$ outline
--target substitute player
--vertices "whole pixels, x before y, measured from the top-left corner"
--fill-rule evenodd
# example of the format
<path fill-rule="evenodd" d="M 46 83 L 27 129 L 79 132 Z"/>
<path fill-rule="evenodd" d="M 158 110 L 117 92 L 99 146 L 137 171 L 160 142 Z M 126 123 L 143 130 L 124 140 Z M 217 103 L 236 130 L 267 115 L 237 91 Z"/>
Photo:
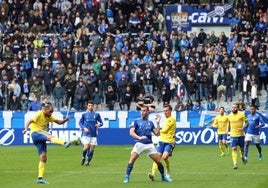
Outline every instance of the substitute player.
<path fill-rule="evenodd" d="M 45 170 L 45 164 L 47 160 L 47 146 L 46 141 L 50 141 L 55 144 L 64 145 L 66 148 L 70 146 L 72 142 L 65 142 L 62 140 L 58 138 L 56 138 L 46 132 L 47 126 L 49 122 L 55 122 L 58 124 L 63 124 L 68 121 L 71 117 L 66 117 L 65 119 L 61 120 L 58 119 L 52 115 L 53 111 L 53 107 L 51 103 L 49 102 L 44 102 L 46 103 L 42 103 L 42 109 L 36 112 L 36 114 L 30 119 L 28 121 L 25 126 L 25 129 L 23 130 L 23 134 L 25 134 L 30 126 L 31 137 L 32 137 L 33 142 L 37 148 L 39 155 L 39 159 L 38 176 L 37 183 L 45 184 L 49 183 L 43 179 L 44 174 Z"/>
<path fill-rule="evenodd" d="M 141 117 L 135 120 L 131 123 L 129 133 L 135 140 L 135 144 L 131 152 L 131 154 L 127 167 L 125 176 L 124 183 L 128 183 L 129 181 L 130 175 L 133 168 L 135 162 L 140 155 L 144 152 L 146 152 L 149 157 L 155 162 L 156 162 L 161 175 L 162 181 L 168 182 L 172 182 L 172 180 L 164 175 L 164 168 L 161 162 L 161 159 L 157 152 L 155 147 L 152 141 L 152 132 L 157 136 L 159 136 L 160 127 L 159 124 L 155 127 L 152 121 L 148 120 L 149 111 L 149 107 L 147 106 L 142 106 L 141 109 Z"/>
<path fill-rule="evenodd" d="M 165 105 L 163 110 L 166 118 L 164 122 L 163 123 L 162 129 L 160 131 L 159 145 L 157 149 L 157 150 L 159 157 L 163 159 L 166 165 L 166 176 L 169 177 L 170 177 L 170 170 L 169 161 L 168 159 L 175 145 L 175 137 L 176 125 L 176 121 L 174 117 L 172 115 L 171 117 L 172 109 L 171 105 Z M 157 170 L 157 163 L 153 162 L 152 172 L 148 174 L 149 178 L 153 181 L 155 180 L 155 174 Z M 158 114 L 157 119 L 158 126 L 161 118 Z"/>
<path fill-rule="evenodd" d="M 220 156 L 224 156 L 229 154 L 229 147 L 227 143 L 227 139 L 228 129 L 227 131 L 228 123 L 228 118 L 226 114 L 224 113 L 225 111 L 224 107 L 220 107 L 219 112 L 220 114 L 217 115 L 213 122 L 212 128 L 213 127 L 217 128 L 218 138 L 219 147 L 221 154 Z"/>
<path fill-rule="evenodd" d="M 81 141 L 83 145 L 82 156 L 82 158 L 80 162 L 81 165 L 84 165 L 86 158 L 86 154 L 87 156 L 87 160 L 85 165 L 88 166 L 89 166 L 94 154 L 95 147 L 97 144 L 97 133 L 98 128 L 102 126 L 103 124 L 100 114 L 94 111 L 94 105 L 93 101 L 89 100 L 87 104 L 87 111 L 84 113 L 83 113 L 81 118 L 79 122 L 80 127 L 82 131 L 82 134 Z"/>
<path fill-rule="evenodd" d="M 229 123 L 228 128 L 230 128 L 231 144 L 232 148 L 232 152 L 233 168 L 236 169 L 238 168 L 237 161 L 238 156 L 237 152 L 237 148 L 239 145 L 240 149 L 240 155 L 243 163 L 245 164 L 244 155 L 244 138 L 245 140 L 244 131 L 244 126 L 246 122 L 247 124 L 247 119 L 244 113 L 238 111 L 238 106 L 237 104 L 233 104 L 232 107 L 232 111 L 228 116 Z"/>
<path fill-rule="evenodd" d="M 245 137 L 245 144 L 244 151 L 245 149 L 244 158 L 246 163 L 248 159 L 248 152 L 250 143 L 252 140 L 255 144 L 258 151 L 258 156 L 259 160 L 262 160 L 262 150 L 260 144 L 260 128 L 266 125 L 263 119 L 260 115 L 256 113 L 256 107 L 253 105 L 251 105 L 250 108 L 250 113 L 247 117 L 248 121 L 246 134 Z"/>

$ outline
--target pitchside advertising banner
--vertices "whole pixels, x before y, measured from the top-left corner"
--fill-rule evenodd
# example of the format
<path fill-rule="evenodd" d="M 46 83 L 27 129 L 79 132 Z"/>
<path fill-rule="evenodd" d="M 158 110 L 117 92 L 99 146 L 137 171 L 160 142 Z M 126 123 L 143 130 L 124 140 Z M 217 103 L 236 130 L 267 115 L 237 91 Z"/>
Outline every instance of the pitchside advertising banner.
<path fill-rule="evenodd" d="M 216 144 L 218 143 L 217 134 L 217 130 L 214 128 L 210 128 L 215 116 L 219 113 L 211 111 L 204 111 L 200 112 L 196 111 L 187 111 L 179 112 L 173 111 L 172 114 L 176 119 L 177 128 L 176 131 L 176 144 L 189 145 Z M 140 117 L 140 111 L 99 111 L 104 124 L 102 128 L 99 129 L 98 142 L 101 145 L 126 145 L 133 144 L 134 140 L 129 135 L 129 124 L 135 119 Z M 25 123 L 29 118 L 33 116 L 35 112 L 22 112 L 0 111 L 0 146 L 19 145 L 32 145 L 32 140 L 29 132 L 24 135 L 22 133 Z M 59 125 L 53 122 L 53 128 L 52 135 L 58 137 L 67 141 L 75 139 L 81 135 L 79 128 L 79 121 L 83 112 L 70 112 L 69 115 L 72 119 L 63 125 Z M 268 144 L 266 138 L 268 135 L 268 111 L 259 111 L 258 113 L 262 116 L 266 123 L 265 127 L 261 129 L 261 136 L 262 144 Z M 155 114 L 161 114 L 161 121 L 164 121 L 165 117 L 163 113 L 151 113 L 149 117 L 150 120 L 155 121 Z M 66 116 L 66 112 L 54 112 L 53 115 L 61 119 Z M 157 137 L 153 136 L 153 141 L 157 144 Z M 245 111 L 246 116 L 250 111 Z"/>
<path fill-rule="evenodd" d="M 232 11 L 232 5 L 230 4 L 224 4 L 226 5 L 218 6 L 209 6 L 205 8 L 197 8 L 193 6 L 175 5 L 167 5 L 165 9 L 166 11 L 166 22 L 167 30 L 169 31 L 174 30 L 191 31 L 193 26 L 197 27 L 200 26 L 200 27 L 205 26 L 214 26 L 229 25 L 231 15 Z"/>

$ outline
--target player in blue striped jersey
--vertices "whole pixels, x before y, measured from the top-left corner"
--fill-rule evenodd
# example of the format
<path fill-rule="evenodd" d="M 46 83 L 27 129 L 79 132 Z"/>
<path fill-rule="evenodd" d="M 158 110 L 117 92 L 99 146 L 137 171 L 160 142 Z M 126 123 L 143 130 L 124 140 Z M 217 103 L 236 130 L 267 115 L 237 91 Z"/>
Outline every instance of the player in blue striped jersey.
<path fill-rule="evenodd" d="M 94 105 L 93 101 L 88 101 L 87 106 L 87 111 L 83 113 L 81 118 L 79 122 L 79 125 L 82 131 L 81 140 L 83 147 L 82 154 L 81 165 L 85 165 L 84 164 L 86 160 L 86 166 L 90 166 L 89 165 L 93 157 L 95 147 L 97 144 L 97 142 L 98 128 L 102 126 L 103 124 L 100 114 L 94 111 Z M 87 156 L 87 162 L 86 159 L 86 154 Z"/>
<path fill-rule="evenodd" d="M 250 108 L 250 113 L 247 117 L 248 121 L 246 134 L 245 137 L 245 144 L 244 151 L 245 151 L 244 155 L 245 163 L 247 162 L 248 156 L 249 146 L 251 141 L 253 141 L 255 144 L 258 151 L 258 154 L 259 160 L 262 160 L 262 150 L 260 144 L 260 128 L 264 126 L 265 124 L 264 120 L 262 118 L 259 114 L 256 113 L 256 107 L 253 105 L 251 105 Z"/>

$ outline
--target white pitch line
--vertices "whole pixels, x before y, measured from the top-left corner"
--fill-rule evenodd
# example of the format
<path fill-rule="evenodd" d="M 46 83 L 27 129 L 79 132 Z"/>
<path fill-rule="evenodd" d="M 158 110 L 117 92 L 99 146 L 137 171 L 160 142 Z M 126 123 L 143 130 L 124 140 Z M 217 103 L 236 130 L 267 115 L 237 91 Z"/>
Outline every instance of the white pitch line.
<path fill-rule="evenodd" d="M 223 172 L 172 172 L 172 175 L 268 175 L 268 172 L 239 172 L 235 171 L 237 172 L 230 172 L 232 173 L 226 172 L 227 173 Z M 83 174 L 86 172 L 84 171 L 46 171 L 46 173 L 53 173 L 70 174 Z M 36 171 L 26 171 L 20 170 L 22 171 L 0 171 L 0 175 L 2 173 L 36 173 Z M 93 174 L 123 174 L 126 172 L 93 172 L 91 171 L 86 173 Z M 145 172 L 132 172 L 132 174 L 143 174 L 147 172 Z"/>

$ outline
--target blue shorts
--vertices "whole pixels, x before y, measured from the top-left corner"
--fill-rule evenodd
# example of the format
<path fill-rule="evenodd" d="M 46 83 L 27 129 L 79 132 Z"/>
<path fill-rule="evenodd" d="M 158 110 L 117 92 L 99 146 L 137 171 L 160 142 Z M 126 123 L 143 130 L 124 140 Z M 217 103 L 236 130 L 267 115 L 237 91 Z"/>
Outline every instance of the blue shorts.
<path fill-rule="evenodd" d="M 39 155 L 44 152 L 46 153 L 47 151 L 47 146 L 46 142 L 47 140 L 47 136 L 46 132 L 32 132 L 31 135 L 33 142 L 37 148 L 38 152 Z"/>
<path fill-rule="evenodd" d="M 221 140 L 225 140 L 226 142 L 227 138 L 227 134 L 218 134 L 218 140 L 220 141 Z"/>
<path fill-rule="evenodd" d="M 231 146 L 234 147 L 240 146 L 240 148 L 244 148 L 245 138 L 244 136 L 239 136 L 241 137 L 231 137 Z"/>
<path fill-rule="evenodd" d="M 173 146 L 172 145 L 174 144 L 162 142 L 159 142 L 159 147 L 158 145 L 157 151 L 158 153 L 162 153 L 163 154 L 165 152 L 169 152 L 167 153 L 171 152 Z"/>

